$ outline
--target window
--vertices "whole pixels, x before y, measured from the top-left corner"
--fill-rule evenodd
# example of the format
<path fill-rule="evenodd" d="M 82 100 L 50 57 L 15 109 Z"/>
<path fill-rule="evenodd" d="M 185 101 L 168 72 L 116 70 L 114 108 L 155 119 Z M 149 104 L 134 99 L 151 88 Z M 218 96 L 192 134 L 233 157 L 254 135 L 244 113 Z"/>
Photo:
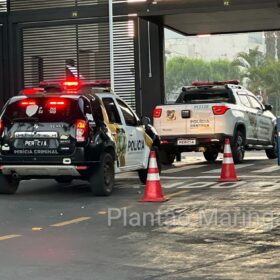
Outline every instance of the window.
<path fill-rule="evenodd" d="M 125 103 L 118 99 L 117 100 L 117 101 L 123 114 L 126 124 L 126 125 L 131 126 L 137 126 L 138 124 L 137 118 L 136 118 L 134 114 L 131 110 Z"/>
<path fill-rule="evenodd" d="M 115 103 L 113 99 L 111 98 L 103 98 L 103 103 L 105 107 L 109 120 L 110 124 L 111 123 L 123 124 L 121 122 L 120 116 Z"/>
<path fill-rule="evenodd" d="M 241 103 L 245 106 L 251 108 L 251 105 L 248 99 L 247 95 L 243 94 L 240 94 L 238 95 Z"/>
<path fill-rule="evenodd" d="M 232 94 L 229 90 L 223 89 L 214 89 L 208 88 L 206 89 L 198 89 L 192 90 L 194 89 L 184 91 L 182 92 L 176 101 L 177 104 L 190 104 L 209 103 L 220 103 L 225 102 L 234 104 L 235 102 L 234 98 Z"/>
<path fill-rule="evenodd" d="M 84 107 L 83 109 L 84 113 L 89 121 L 92 122 L 94 121 L 92 113 L 91 105 L 89 101 L 85 99 L 83 100 L 84 102 Z"/>
<path fill-rule="evenodd" d="M 248 96 L 249 99 L 251 103 L 253 108 L 258 109 L 263 109 L 263 107 L 261 103 L 259 103 L 259 101 L 255 98 L 252 96 Z"/>

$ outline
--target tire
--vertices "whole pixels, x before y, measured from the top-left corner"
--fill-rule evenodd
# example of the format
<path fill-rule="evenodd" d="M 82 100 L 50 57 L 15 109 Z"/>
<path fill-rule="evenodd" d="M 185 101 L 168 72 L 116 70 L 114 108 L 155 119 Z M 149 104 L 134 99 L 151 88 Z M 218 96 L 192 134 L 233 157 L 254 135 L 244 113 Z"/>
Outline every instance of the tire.
<path fill-rule="evenodd" d="M 219 155 L 218 151 L 212 150 L 207 150 L 207 151 L 203 153 L 205 158 L 207 161 L 212 163 L 215 162 L 218 157 L 218 153 Z"/>
<path fill-rule="evenodd" d="M 12 178 L 11 176 L 6 176 L 1 174 L 0 177 L 0 194 L 15 194 L 18 188 L 20 181 Z"/>
<path fill-rule="evenodd" d="M 232 140 L 233 140 L 231 145 L 233 160 L 235 164 L 238 164 L 243 162 L 244 161 L 245 149 L 245 145 L 246 141 L 244 133 L 242 131 L 238 130 L 235 134 Z"/>
<path fill-rule="evenodd" d="M 95 196 L 108 196 L 112 193 L 114 185 L 115 175 L 114 164 L 114 160 L 111 154 L 107 153 L 105 153 L 102 157 L 101 159 L 100 166 L 90 178 L 89 180 L 90 186 L 90 188 L 92 192 Z"/>
<path fill-rule="evenodd" d="M 275 132 L 274 135 L 272 142 L 273 148 L 269 149 L 266 149 L 265 151 L 268 158 L 269 159 L 276 159 L 278 157 L 277 142 L 277 132 Z"/>
<path fill-rule="evenodd" d="M 148 168 L 146 169 L 138 170 L 138 174 L 140 181 L 144 184 L 146 183 L 147 179 L 148 170 L 149 166 L 149 162 L 148 164 Z M 152 150 L 155 151 L 159 173 L 161 173 L 161 161 L 158 147 L 152 147 Z"/>
<path fill-rule="evenodd" d="M 62 178 L 56 178 L 55 181 L 60 184 L 68 184 L 72 183 L 73 179 L 69 178 L 65 178 L 61 177 Z"/>
<path fill-rule="evenodd" d="M 171 153 L 167 153 L 165 150 L 161 150 L 160 153 L 161 163 L 164 165 L 170 165 L 175 161 L 176 155 Z"/>

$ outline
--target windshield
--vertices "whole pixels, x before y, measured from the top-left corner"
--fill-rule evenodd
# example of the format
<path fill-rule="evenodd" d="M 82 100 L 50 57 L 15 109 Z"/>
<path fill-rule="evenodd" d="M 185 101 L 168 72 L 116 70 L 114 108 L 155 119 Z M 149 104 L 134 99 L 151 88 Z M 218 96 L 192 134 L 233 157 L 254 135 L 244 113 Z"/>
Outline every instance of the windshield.
<path fill-rule="evenodd" d="M 10 122 L 26 122 L 30 121 L 43 122 L 70 122 L 78 118 L 84 118 L 81 109 L 83 106 L 81 100 L 77 100 L 68 98 L 46 98 L 38 97 L 36 98 L 29 98 L 13 101 L 8 105 L 4 113 L 2 118 Z"/>
<path fill-rule="evenodd" d="M 181 93 L 176 101 L 176 103 L 183 104 L 188 104 L 207 103 L 219 103 L 223 102 L 230 103 L 235 103 L 235 101 L 230 91 L 223 89 L 224 90 L 210 89 L 201 89 L 197 90 L 190 90 L 184 91 Z"/>

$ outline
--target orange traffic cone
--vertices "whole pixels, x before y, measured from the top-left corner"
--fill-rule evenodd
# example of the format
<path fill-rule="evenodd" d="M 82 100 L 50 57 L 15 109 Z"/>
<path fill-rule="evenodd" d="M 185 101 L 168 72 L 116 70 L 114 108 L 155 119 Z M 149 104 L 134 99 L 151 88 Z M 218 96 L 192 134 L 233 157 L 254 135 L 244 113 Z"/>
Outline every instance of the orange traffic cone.
<path fill-rule="evenodd" d="M 169 200 L 164 197 L 160 181 L 159 172 L 157 164 L 155 152 L 151 150 L 150 156 L 148 172 L 146 184 L 143 198 L 139 201 L 142 202 L 163 202 Z"/>
<path fill-rule="evenodd" d="M 221 171 L 221 175 L 219 181 L 220 182 L 234 182 L 238 181 L 233 160 L 232 155 L 230 144 L 230 141 L 227 137 L 225 140 L 225 145 L 224 150 L 222 167 Z"/>

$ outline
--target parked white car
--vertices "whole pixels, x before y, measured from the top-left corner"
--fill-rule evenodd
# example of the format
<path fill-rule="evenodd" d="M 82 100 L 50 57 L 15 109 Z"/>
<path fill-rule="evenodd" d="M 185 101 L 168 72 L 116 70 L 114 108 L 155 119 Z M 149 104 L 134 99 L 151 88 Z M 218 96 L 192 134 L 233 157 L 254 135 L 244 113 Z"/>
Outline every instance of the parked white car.
<path fill-rule="evenodd" d="M 183 87 L 181 92 L 175 104 L 169 105 L 158 106 L 153 110 L 154 124 L 161 138 L 161 155 L 162 163 L 166 164 L 170 164 L 174 162 L 176 155 L 179 160 L 181 152 L 196 151 L 203 152 L 206 160 L 211 162 L 216 160 L 219 152 L 222 152 L 225 138 L 230 138 L 233 156 L 235 163 L 243 162 L 245 150 L 261 149 L 265 150 L 268 158 L 273 159 L 277 157 L 276 140 L 276 118 L 271 111 L 272 105 L 264 105 L 257 99 L 255 95 L 240 85 L 238 81 L 226 81 L 224 82 L 194 82 L 192 86 Z"/>

